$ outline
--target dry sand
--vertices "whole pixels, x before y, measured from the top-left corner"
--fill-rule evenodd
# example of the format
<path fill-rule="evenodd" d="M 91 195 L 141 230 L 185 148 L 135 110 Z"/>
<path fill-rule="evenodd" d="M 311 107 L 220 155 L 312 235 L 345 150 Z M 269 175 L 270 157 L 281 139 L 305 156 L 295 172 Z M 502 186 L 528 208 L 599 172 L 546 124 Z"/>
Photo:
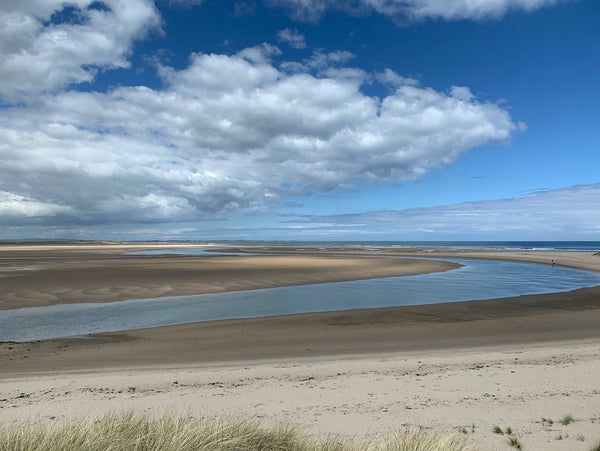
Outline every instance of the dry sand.
<path fill-rule="evenodd" d="M 374 434 L 408 425 L 419 425 L 444 430 L 465 430 L 468 437 L 486 449 L 509 450 L 506 437 L 492 433 L 493 426 L 510 427 L 525 450 L 589 450 L 600 438 L 600 406 L 597 375 L 600 363 L 600 343 L 595 339 L 588 341 L 466 349 L 430 350 L 426 352 L 403 352 L 365 357 L 330 357 L 303 359 L 285 359 L 200 366 L 193 365 L 139 370 L 120 370 L 4 378 L 1 383 L 0 423 L 7 424 L 26 421 L 59 422 L 82 416 L 127 411 L 155 414 L 167 412 L 186 412 L 194 416 L 213 416 L 263 420 L 269 423 L 297 424 L 310 433 L 321 434 L 337 433 L 347 436 Z M 557 422 L 567 414 L 573 414 L 576 422 L 565 427 Z M 554 420 L 552 425 L 542 423 L 542 417 Z"/>
<path fill-rule="evenodd" d="M 54 340 L 38 343 L 0 343 L 0 424 L 29 420 L 46 422 L 131 409 L 140 412 L 186 411 L 193 415 L 231 416 L 297 424 L 314 433 L 375 434 L 407 424 L 464 431 L 469 438 L 489 449 L 510 449 L 506 436 L 492 433 L 493 426 L 511 427 L 525 450 L 589 450 L 600 438 L 600 287 L 564 293 L 494 300 L 211 322 L 99 335 L 89 340 Z M 302 250 L 286 249 L 278 256 L 209 257 L 221 269 L 234 267 L 243 272 L 243 262 L 264 265 L 258 273 L 245 272 L 244 286 L 290 281 L 299 267 L 304 281 L 357 275 L 362 267 L 370 268 L 373 277 L 397 259 L 364 258 L 376 254 L 422 255 L 427 249 L 366 251 L 351 249 L 315 251 L 318 255 L 304 255 Z M 436 250 L 425 255 L 495 258 L 534 261 L 598 270 L 600 257 L 591 252 L 461 251 Z M 56 259 L 36 271 L 48 271 L 61 265 L 68 276 L 78 262 L 90 261 L 90 249 L 72 250 L 67 258 L 62 250 L 44 250 Z M 101 250 L 92 255 L 103 267 L 127 268 L 127 264 L 112 251 Z M 149 261 L 189 264 L 176 257 L 131 258 L 142 272 L 162 266 L 143 266 Z M 557 422 L 568 413 L 577 421 L 565 427 Z M 24 263 L 29 255 L 35 262 L 37 249 L 19 254 Z M 328 274 L 322 274 L 330 264 L 340 264 Z M 555 421 L 552 425 L 542 423 L 542 417 Z M 407 270 L 400 264 L 389 271 Z M 231 272 L 231 284 L 240 272 Z M 33 288 L 43 292 L 43 282 Z M 126 285 L 127 277 L 115 279 Z M 285 261 L 289 272 L 280 268 Z"/>

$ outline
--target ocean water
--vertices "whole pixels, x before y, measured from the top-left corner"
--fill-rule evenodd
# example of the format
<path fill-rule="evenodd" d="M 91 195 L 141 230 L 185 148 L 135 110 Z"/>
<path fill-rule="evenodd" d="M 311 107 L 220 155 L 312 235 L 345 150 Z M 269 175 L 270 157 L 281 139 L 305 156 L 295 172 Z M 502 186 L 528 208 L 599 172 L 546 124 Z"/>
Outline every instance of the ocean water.
<path fill-rule="evenodd" d="M 583 287 L 600 285 L 600 273 L 539 264 L 478 260 L 446 259 L 465 265 L 460 268 L 446 272 L 412 276 L 330 283 L 203 295 L 142 299 L 102 304 L 70 304 L 0 311 L 0 341 L 29 341 L 70 336 L 84 336 L 91 333 L 125 330 L 221 319 L 258 317 L 298 313 L 425 304 L 510 297 L 531 294 L 567 291 Z"/>
<path fill-rule="evenodd" d="M 232 240 L 216 241 L 201 240 L 197 241 L 173 241 L 168 243 L 197 244 L 223 244 L 243 246 L 280 246 L 307 247 L 311 246 L 322 247 L 361 246 L 374 248 L 379 247 L 407 247 L 430 248 L 471 248 L 494 249 L 521 249 L 525 250 L 536 249 L 575 250 L 600 251 L 600 241 L 278 241 Z"/>
<path fill-rule="evenodd" d="M 495 250 L 502 249 L 529 250 L 563 250 L 600 251 L 600 242 L 594 241 L 224 241 L 220 242 L 208 241 L 188 241 L 181 244 L 208 244 L 217 247 L 221 244 L 243 246 L 282 247 L 315 248 L 324 250 L 329 247 L 347 247 L 360 246 L 374 251 L 381 247 L 412 248 L 437 249 L 445 248 L 454 249 L 491 249 Z M 155 249 L 129 252 L 124 255 L 165 255 L 169 254 L 176 255 L 200 256 L 221 255 L 247 255 L 247 253 L 225 252 L 216 252 L 203 248 L 183 248 Z M 178 242 L 169 242 L 173 245 Z"/>

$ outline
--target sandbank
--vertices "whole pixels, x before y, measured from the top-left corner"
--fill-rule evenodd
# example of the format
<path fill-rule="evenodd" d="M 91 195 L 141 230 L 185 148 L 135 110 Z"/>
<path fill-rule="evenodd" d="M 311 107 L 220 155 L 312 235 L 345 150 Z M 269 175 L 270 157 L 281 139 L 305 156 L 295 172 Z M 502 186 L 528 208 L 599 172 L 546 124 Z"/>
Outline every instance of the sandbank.
<path fill-rule="evenodd" d="M 46 245 L 0 246 L 0 298 L 0 309 L 44 306 L 58 303 L 109 302 L 132 299 L 225 292 L 285 286 L 420 274 L 448 270 L 460 266 L 453 263 L 430 260 L 421 261 L 337 252 L 329 254 L 308 254 L 280 253 L 276 255 L 210 255 L 196 256 L 169 254 L 161 255 L 127 255 L 131 251 L 181 248 L 202 246 L 153 245 Z"/>

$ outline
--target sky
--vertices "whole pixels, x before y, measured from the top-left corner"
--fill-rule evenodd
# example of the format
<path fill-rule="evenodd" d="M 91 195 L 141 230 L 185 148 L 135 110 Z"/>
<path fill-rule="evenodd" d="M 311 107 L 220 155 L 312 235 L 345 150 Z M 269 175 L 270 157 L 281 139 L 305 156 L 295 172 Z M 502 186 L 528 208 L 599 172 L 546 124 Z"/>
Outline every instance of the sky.
<path fill-rule="evenodd" d="M 254 0 L 8 0 L 0 5 L 0 239 L 177 240 L 600 240 L 600 3 L 595 0 Z"/>

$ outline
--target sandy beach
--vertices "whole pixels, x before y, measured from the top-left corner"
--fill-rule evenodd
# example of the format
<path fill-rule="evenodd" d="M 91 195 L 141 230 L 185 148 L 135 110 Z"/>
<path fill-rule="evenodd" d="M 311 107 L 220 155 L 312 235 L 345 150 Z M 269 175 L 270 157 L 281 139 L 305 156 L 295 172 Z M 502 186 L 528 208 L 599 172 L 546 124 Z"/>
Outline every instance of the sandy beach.
<path fill-rule="evenodd" d="M 98 416 L 106 413 L 128 411 L 152 414 L 184 412 L 197 417 L 212 416 L 227 418 L 259 419 L 269 424 L 293 424 L 312 434 L 340 434 L 347 437 L 375 434 L 417 424 L 438 430 L 464 431 L 467 437 L 487 450 L 510 450 L 506 436 L 493 433 L 493 427 L 511 428 L 525 450 L 589 450 L 600 438 L 600 411 L 597 377 L 600 360 L 600 345 L 597 339 L 582 341 L 534 345 L 530 344 L 405 352 L 357 357 L 335 357 L 244 362 L 200 366 L 196 365 L 137 369 L 106 369 L 102 371 L 71 372 L 2 378 L 0 422 L 6 424 L 25 421 L 56 423 L 83 416 Z M 576 421 L 569 425 L 561 425 L 558 421 L 570 414 Z M 553 424 L 542 422 L 542 418 L 553 420 Z"/>
<path fill-rule="evenodd" d="M 486 449 L 510 449 L 506 436 L 493 433 L 494 426 L 510 427 L 526 450 L 588 450 L 600 440 L 600 387 L 596 379 L 600 371 L 600 287 L 560 293 L 493 300 L 218 321 L 96 335 L 86 340 L 66 339 L 32 343 L 0 343 L 0 425 L 24 420 L 54 422 L 81 416 L 131 410 L 148 413 L 182 410 L 196 416 L 232 416 L 296 424 L 313 434 L 375 434 L 412 424 L 459 431 Z M 62 302 L 94 302 L 163 295 L 221 291 L 451 270 L 448 262 L 384 258 L 388 255 L 500 259 L 554 264 L 600 271 L 600 257 L 593 252 L 553 251 L 509 251 L 426 249 L 269 249 L 269 255 L 218 256 L 195 258 L 179 256 L 124 256 L 120 255 L 139 246 L 74 246 L 0 248 L 0 272 L 22 275 L 0 279 L 2 309 Z M 570 413 L 576 422 L 563 426 L 559 420 Z M 258 251 L 231 247 L 230 251 Z"/>

